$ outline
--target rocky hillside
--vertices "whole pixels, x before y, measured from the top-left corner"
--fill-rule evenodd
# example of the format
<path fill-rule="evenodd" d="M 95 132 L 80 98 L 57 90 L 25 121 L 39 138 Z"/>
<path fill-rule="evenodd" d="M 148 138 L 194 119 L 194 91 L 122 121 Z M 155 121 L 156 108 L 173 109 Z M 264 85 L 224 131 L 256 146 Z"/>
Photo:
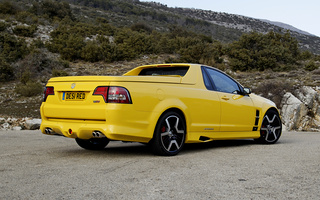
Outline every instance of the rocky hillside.
<path fill-rule="evenodd" d="M 262 20 L 243 16 L 225 13 L 217 12 L 206 10 L 180 8 L 176 8 L 173 10 L 183 15 L 198 19 L 204 20 L 210 23 L 225 27 L 231 29 L 240 31 L 241 33 L 255 31 L 263 33 L 267 33 L 271 30 L 282 32 L 289 31 L 291 35 L 297 38 L 300 43 L 301 49 L 309 50 L 315 53 L 320 54 L 320 38 L 300 30 L 298 30 L 293 27 L 287 26 L 283 26 L 285 25 L 280 23 L 276 23 L 266 20 Z M 214 32 L 211 33 L 214 35 Z"/>
<path fill-rule="evenodd" d="M 275 101 L 281 110 L 284 123 L 290 130 L 319 130 L 319 103 L 320 63 L 319 48 L 320 38 L 311 35 L 293 31 L 287 32 L 278 26 L 259 20 L 242 16 L 195 9 L 169 8 L 162 4 L 141 2 L 134 0 L 70 0 L 60 1 L 46 0 L 42 1 L 30 0 L 0 0 L 0 129 L 23 128 L 30 126 L 25 124 L 31 118 L 40 118 L 39 109 L 41 104 L 43 88 L 49 78 L 54 76 L 93 75 L 119 75 L 139 65 L 170 62 L 191 62 L 211 65 L 227 72 L 245 86 L 252 88 L 254 92 Z M 255 31 L 255 33 L 243 34 Z"/>

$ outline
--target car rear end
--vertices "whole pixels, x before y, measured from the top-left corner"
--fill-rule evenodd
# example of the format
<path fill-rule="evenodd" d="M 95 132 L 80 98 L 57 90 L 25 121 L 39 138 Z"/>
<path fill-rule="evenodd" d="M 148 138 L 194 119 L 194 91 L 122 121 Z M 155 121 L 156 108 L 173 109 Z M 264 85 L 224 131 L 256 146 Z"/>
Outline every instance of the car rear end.
<path fill-rule="evenodd" d="M 90 76 L 74 77 L 76 76 L 51 78 L 48 82 L 44 94 L 44 100 L 40 109 L 42 120 L 40 129 L 44 134 L 55 135 L 60 135 L 71 138 L 85 139 L 106 137 L 110 140 L 116 140 L 138 142 L 143 142 L 147 143 L 153 136 L 154 127 L 157 119 L 161 113 L 156 113 L 155 108 L 160 101 L 162 100 L 163 96 L 159 87 L 172 87 L 172 85 L 179 85 L 181 82 L 181 76 L 141 76 L 137 74 L 126 76 Z"/>
<path fill-rule="evenodd" d="M 110 85 L 117 77 L 63 77 L 50 79 L 44 91 L 44 99 L 40 110 L 42 119 L 41 130 L 43 133 L 53 135 L 60 135 L 72 138 L 88 139 L 106 137 L 107 133 L 128 132 L 126 125 L 123 123 L 118 126 L 119 122 L 124 122 L 130 119 L 133 108 L 130 94 L 124 86 Z M 108 134 L 109 139 L 120 139 L 114 137 L 112 134 Z M 119 81 L 117 85 L 122 85 Z M 121 139 L 121 135 L 117 136 Z"/>

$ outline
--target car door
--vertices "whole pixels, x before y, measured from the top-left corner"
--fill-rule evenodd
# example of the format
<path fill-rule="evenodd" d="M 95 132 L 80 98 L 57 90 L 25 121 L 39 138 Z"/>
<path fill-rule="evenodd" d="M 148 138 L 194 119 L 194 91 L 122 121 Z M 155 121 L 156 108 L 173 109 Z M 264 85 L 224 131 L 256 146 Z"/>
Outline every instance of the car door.
<path fill-rule="evenodd" d="M 249 95 L 244 95 L 244 91 L 242 87 L 237 82 L 227 75 L 215 69 L 204 66 L 205 72 L 210 80 L 212 85 L 212 89 L 216 91 L 219 97 L 221 102 L 220 123 L 220 132 L 233 132 L 246 131 L 244 132 L 252 131 L 254 126 L 256 116 L 256 110 L 251 99 Z"/>

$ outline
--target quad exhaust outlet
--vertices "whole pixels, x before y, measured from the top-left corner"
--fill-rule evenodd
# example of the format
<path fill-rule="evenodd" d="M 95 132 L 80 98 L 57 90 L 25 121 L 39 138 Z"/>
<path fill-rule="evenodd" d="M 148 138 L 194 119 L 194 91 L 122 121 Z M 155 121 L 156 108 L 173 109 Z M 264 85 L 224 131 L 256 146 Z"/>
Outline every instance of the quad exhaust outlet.
<path fill-rule="evenodd" d="M 96 138 L 102 138 L 106 137 L 102 132 L 98 131 L 93 131 L 92 134 L 93 137 Z"/>
<path fill-rule="evenodd" d="M 46 128 L 45 131 L 46 134 L 50 134 L 50 135 L 54 134 L 52 129 L 50 128 Z"/>

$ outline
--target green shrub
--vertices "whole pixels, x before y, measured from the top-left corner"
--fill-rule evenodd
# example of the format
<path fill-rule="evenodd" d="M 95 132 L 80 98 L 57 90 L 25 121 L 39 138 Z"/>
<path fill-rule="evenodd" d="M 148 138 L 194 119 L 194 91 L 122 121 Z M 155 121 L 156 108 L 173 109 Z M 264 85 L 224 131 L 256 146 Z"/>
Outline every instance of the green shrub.
<path fill-rule="evenodd" d="M 0 21 L 0 31 L 2 31 L 7 30 L 5 29 L 9 26 L 4 22 Z"/>
<path fill-rule="evenodd" d="M 234 70 L 246 71 L 249 70 L 257 70 L 262 71 L 267 69 L 271 69 L 275 71 L 281 71 L 281 64 L 294 64 L 298 61 L 300 53 L 298 46 L 298 41 L 294 38 L 288 33 L 283 34 L 272 32 L 265 34 L 253 32 L 249 34 L 243 34 L 238 41 L 236 41 L 229 45 L 227 53 L 230 57 L 230 64 Z"/>
<path fill-rule="evenodd" d="M 36 25 L 28 26 L 23 25 L 20 25 L 16 26 L 13 30 L 14 34 L 25 37 L 33 37 L 33 36 L 37 29 L 37 26 Z"/>
<path fill-rule="evenodd" d="M 96 42 L 90 41 L 89 42 L 88 41 L 81 51 L 81 57 L 86 61 L 92 62 L 96 62 L 102 60 L 103 58 L 103 54 L 102 47 L 97 44 Z"/>
<path fill-rule="evenodd" d="M 25 85 L 31 80 L 31 72 L 29 71 L 24 71 L 21 76 L 20 78 L 20 82 Z"/>
<path fill-rule="evenodd" d="M 52 75 L 53 77 L 68 76 L 68 73 L 63 70 L 53 69 L 52 71 Z"/>
<path fill-rule="evenodd" d="M 6 61 L 5 63 L 4 59 L 0 59 L 0 82 L 4 82 L 13 80 L 15 76 L 14 75 L 14 70 L 11 65 L 9 65 Z"/>
<path fill-rule="evenodd" d="M 51 76 L 52 72 L 53 69 L 60 70 L 62 70 L 70 66 L 68 62 L 55 57 L 52 53 L 48 52 L 46 49 L 35 49 L 27 56 L 26 57 L 15 64 L 16 67 L 15 72 L 17 78 L 19 78 L 22 83 L 26 84 L 29 80 L 34 79 L 40 80 L 43 77 L 47 77 Z"/>
<path fill-rule="evenodd" d="M 70 6 L 67 2 L 63 1 L 43 0 L 45 1 L 35 2 L 34 2 L 31 9 L 30 8 L 31 12 L 32 12 L 37 15 L 41 15 L 47 18 L 52 20 L 55 18 L 57 18 L 59 20 L 64 19 L 62 18 L 68 17 L 73 20 L 74 19 L 75 19 L 72 13 Z"/>
<path fill-rule="evenodd" d="M 301 51 L 300 58 L 300 59 L 305 60 L 310 59 L 314 56 L 313 55 L 310 51 L 303 51 L 302 53 Z"/>
<path fill-rule="evenodd" d="M 18 39 L 13 36 L 6 33 L 0 33 L 0 49 L 1 49 L 0 53 L 0 57 L 1 57 L 7 62 L 13 62 L 19 59 L 21 59 L 26 55 L 29 53 L 29 49 L 27 46 L 26 42 L 23 40 Z"/>
<path fill-rule="evenodd" d="M 38 17 L 34 14 L 26 11 L 22 11 L 22 12 L 17 13 L 15 16 L 18 22 L 19 21 L 23 23 L 29 24 L 29 25 L 33 24 L 37 24 L 38 20 Z"/>
<path fill-rule="evenodd" d="M 25 84 L 18 84 L 15 89 L 16 93 L 20 94 L 21 96 L 30 97 L 38 95 L 42 93 L 43 91 L 43 87 L 41 83 L 33 81 L 30 81 Z"/>
<path fill-rule="evenodd" d="M 130 27 L 132 31 L 143 32 L 150 33 L 152 32 L 152 28 L 147 25 L 143 23 L 138 23 L 134 24 Z"/>
<path fill-rule="evenodd" d="M 20 11 L 20 8 L 13 3 L 8 0 L 4 0 L 6 1 L 0 2 L 0 13 L 5 14 L 9 14 L 13 15 Z"/>
<path fill-rule="evenodd" d="M 304 69 L 308 71 L 312 71 L 318 69 L 319 67 L 315 62 L 311 60 L 312 61 L 310 61 L 305 65 Z"/>

